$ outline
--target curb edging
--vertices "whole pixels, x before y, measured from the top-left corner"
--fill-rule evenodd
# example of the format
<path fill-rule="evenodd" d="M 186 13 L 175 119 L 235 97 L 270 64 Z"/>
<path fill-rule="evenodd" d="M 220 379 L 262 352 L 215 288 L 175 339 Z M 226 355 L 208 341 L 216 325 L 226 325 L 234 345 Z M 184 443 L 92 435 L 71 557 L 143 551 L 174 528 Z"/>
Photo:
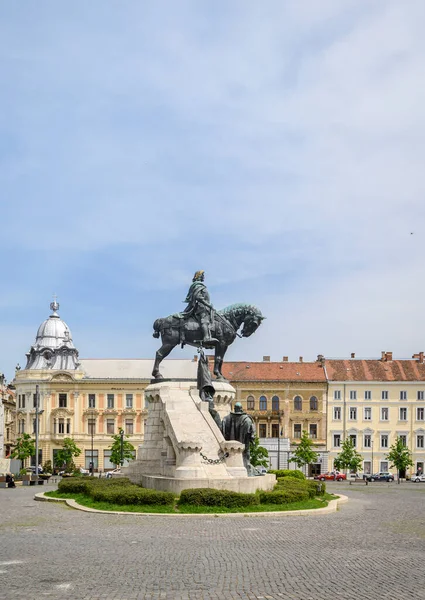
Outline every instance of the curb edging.
<path fill-rule="evenodd" d="M 140 516 L 143 517 L 203 517 L 207 516 L 218 517 L 256 517 L 279 516 L 283 517 L 290 516 L 301 516 L 315 514 L 328 514 L 337 512 L 339 505 L 348 502 L 348 497 L 340 493 L 339 497 L 329 502 L 328 506 L 322 508 L 291 511 L 256 512 L 248 513 L 205 513 L 189 514 L 167 513 L 146 513 L 99 510 L 79 505 L 74 499 L 46 497 L 43 492 L 34 495 L 34 500 L 48 502 L 63 502 L 71 508 L 85 512 L 92 513 L 114 515 Z"/>

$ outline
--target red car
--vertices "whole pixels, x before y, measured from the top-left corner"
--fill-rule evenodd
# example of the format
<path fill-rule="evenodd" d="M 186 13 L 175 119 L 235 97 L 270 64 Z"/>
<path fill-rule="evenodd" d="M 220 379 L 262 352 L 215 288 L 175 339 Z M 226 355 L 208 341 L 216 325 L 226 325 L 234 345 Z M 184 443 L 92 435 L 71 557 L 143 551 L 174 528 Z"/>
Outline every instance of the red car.
<path fill-rule="evenodd" d="M 322 481 L 330 480 L 334 480 L 339 481 L 346 480 L 346 475 L 337 471 L 336 472 L 332 472 L 322 473 L 318 475 L 315 476 L 314 479 Z"/>

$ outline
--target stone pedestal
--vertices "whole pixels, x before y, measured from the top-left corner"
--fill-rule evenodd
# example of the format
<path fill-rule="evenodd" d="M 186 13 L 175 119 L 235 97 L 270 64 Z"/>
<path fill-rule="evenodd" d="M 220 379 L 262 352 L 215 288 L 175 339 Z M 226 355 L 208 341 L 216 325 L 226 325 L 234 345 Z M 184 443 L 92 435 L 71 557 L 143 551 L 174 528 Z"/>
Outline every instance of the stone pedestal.
<path fill-rule="evenodd" d="M 261 477 L 249 477 L 243 463 L 243 444 L 236 441 L 226 441 L 210 414 L 208 404 L 200 399 L 195 381 L 179 380 L 154 382 L 146 388 L 145 395 L 148 405 L 148 416 L 145 428 L 144 443 L 139 446 L 137 458 L 125 471 L 127 476 L 133 481 L 146 487 L 179 493 L 184 489 L 196 487 L 209 487 L 247 492 L 252 492 L 258 489 L 272 489 L 275 482 L 274 474 Z M 222 418 L 230 412 L 230 405 L 235 396 L 235 389 L 226 382 L 213 381 L 216 392 L 214 399 L 216 409 Z"/>

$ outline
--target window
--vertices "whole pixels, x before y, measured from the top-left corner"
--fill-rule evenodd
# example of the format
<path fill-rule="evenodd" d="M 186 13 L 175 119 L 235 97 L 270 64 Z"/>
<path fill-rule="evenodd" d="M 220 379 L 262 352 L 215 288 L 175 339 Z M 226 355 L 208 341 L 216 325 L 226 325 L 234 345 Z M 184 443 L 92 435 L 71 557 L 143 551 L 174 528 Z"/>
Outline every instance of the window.
<path fill-rule="evenodd" d="M 402 406 L 399 410 L 399 420 L 402 421 L 407 421 L 407 408 L 403 407 Z"/>
<path fill-rule="evenodd" d="M 416 445 L 419 450 L 419 448 L 423 449 L 424 447 L 424 435 L 417 435 L 416 441 Z"/>
<path fill-rule="evenodd" d="M 357 445 L 357 436 L 356 434 L 353 434 L 349 435 L 349 438 L 353 447 L 356 447 Z"/>
<path fill-rule="evenodd" d="M 333 446 L 336 447 L 340 447 L 341 443 L 341 435 L 339 434 L 334 434 L 333 439 Z"/>
<path fill-rule="evenodd" d="M 403 446 L 407 447 L 407 435 L 403 434 L 398 436 L 400 437 L 399 438 L 403 445 Z"/>
<path fill-rule="evenodd" d="M 71 420 L 69 419 L 67 419 L 66 428 L 66 433 L 69 434 L 71 433 Z"/>
<path fill-rule="evenodd" d="M 21 420 L 20 421 L 20 433 L 25 433 L 25 420 L 23 419 Z"/>
<path fill-rule="evenodd" d="M 125 433 L 129 435 L 131 435 L 134 433 L 133 429 L 133 420 L 129 419 L 130 420 L 125 420 Z"/>
<path fill-rule="evenodd" d="M 367 400 L 371 400 L 371 391 L 365 391 L 364 394 L 364 399 Z"/>
<path fill-rule="evenodd" d="M 356 400 L 357 398 L 357 392 L 355 390 L 351 390 L 350 393 L 350 400 Z"/>
<path fill-rule="evenodd" d="M 273 396 L 272 399 L 272 411 L 279 411 L 280 403 L 279 397 L 277 396 Z"/>
<path fill-rule="evenodd" d="M 334 390 L 334 400 L 340 400 L 341 398 L 341 391 L 339 390 Z"/>
<path fill-rule="evenodd" d="M 265 438 L 267 435 L 266 424 L 262 423 L 260 424 L 259 425 L 259 437 L 261 438 Z"/>
<path fill-rule="evenodd" d="M 25 396 L 25 394 L 22 394 L 22 401 L 21 408 L 25 408 L 26 401 Z"/>
<path fill-rule="evenodd" d="M 96 406 L 96 399 L 95 394 L 89 394 L 88 397 L 88 408 L 90 408 L 94 409 Z"/>
<path fill-rule="evenodd" d="M 66 408 L 67 406 L 67 394 L 65 393 L 59 393 L 59 407 L 62 408 Z"/>
<path fill-rule="evenodd" d="M 364 465 L 363 470 L 365 474 L 371 474 L 371 461 L 364 461 Z"/>
<path fill-rule="evenodd" d="M 400 400 L 407 400 L 407 391 L 400 391 Z"/>
<path fill-rule="evenodd" d="M 98 468 L 98 450 L 93 450 L 93 453 L 91 449 L 89 450 L 85 450 L 85 467 L 86 469 L 90 469 L 92 465 L 91 463 L 93 462 L 93 467 L 96 471 Z"/>
<path fill-rule="evenodd" d="M 37 404 L 37 395 L 35 392 L 33 395 L 33 407 L 36 408 Z"/>
<path fill-rule="evenodd" d="M 21 395 L 18 395 L 18 408 L 21 408 Z"/>
<path fill-rule="evenodd" d="M 310 438 L 313 439 L 317 439 L 317 424 L 310 424 L 309 427 Z"/>
<path fill-rule="evenodd" d="M 364 444 L 363 444 L 365 448 L 371 448 L 371 435 L 367 434 L 365 434 L 364 437 Z"/>
<path fill-rule="evenodd" d="M 349 412 L 349 419 L 352 420 L 357 420 L 357 408 L 355 407 L 350 407 Z"/>
<path fill-rule="evenodd" d="M 296 396 L 294 399 L 294 410 L 297 411 L 301 411 L 302 409 L 302 399 L 300 396 Z"/>
<path fill-rule="evenodd" d="M 334 408 L 333 415 L 333 419 L 336 420 L 341 420 L 341 407 L 339 406 L 335 407 Z"/>
<path fill-rule="evenodd" d="M 247 410 L 254 410 L 255 408 L 255 401 L 254 396 L 251 395 L 247 397 Z"/>
<path fill-rule="evenodd" d="M 424 400 L 424 391 L 418 391 L 417 394 L 417 400 Z"/>
<path fill-rule="evenodd" d="M 107 427 L 107 434 L 113 435 L 114 433 L 115 424 L 115 420 L 113 419 L 107 419 L 106 423 Z"/>
<path fill-rule="evenodd" d="M 95 435 L 96 431 L 96 419 L 88 419 L 88 434 L 91 435 Z"/>
<path fill-rule="evenodd" d="M 425 411 L 423 407 L 418 407 L 417 410 L 417 421 L 424 421 L 424 413 Z"/>
<path fill-rule="evenodd" d="M 390 409 L 382 407 L 384 408 L 381 408 L 381 420 L 384 421 L 388 421 L 389 415 L 389 410 Z"/>
<path fill-rule="evenodd" d="M 372 410 L 370 407 L 365 407 L 364 410 L 364 420 L 371 420 Z"/>
<path fill-rule="evenodd" d="M 267 398 L 264 396 L 260 396 L 259 401 L 259 409 L 263 411 L 267 410 Z"/>
<path fill-rule="evenodd" d="M 294 438 L 300 439 L 301 438 L 302 430 L 302 425 L 300 424 L 294 424 Z"/>
<path fill-rule="evenodd" d="M 111 461 L 110 459 L 112 450 L 105 450 L 103 451 L 104 459 L 104 469 L 113 469 L 116 467 L 115 466 Z"/>
<path fill-rule="evenodd" d="M 381 399 L 384 400 L 388 400 L 388 391 L 382 391 L 381 395 Z"/>
<path fill-rule="evenodd" d="M 389 461 L 381 461 L 380 464 L 380 471 L 383 472 L 388 472 L 389 467 L 388 462 Z"/>
<path fill-rule="evenodd" d="M 133 408 L 133 394 L 126 394 L 126 408 Z"/>
<path fill-rule="evenodd" d="M 384 434 L 381 434 L 381 439 L 380 437 L 381 444 L 381 448 L 388 448 L 388 435 Z"/>
<path fill-rule="evenodd" d="M 107 408 L 110 409 L 114 409 L 114 394 L 107 394 Z"/>
<path fill-rule="evenodd" d="M 272 424 L 272 438 L 278 438 L 279 436 L 279 424 Z"/>
<path fill-rule="evenodd" d="M 318 409 L 318 400 L 316 396 L 312 396 L 310 399 L 310 410 L 313 411 L 317 411 Z"/>
<path fill-rule="evenodd" d="M 58 433 L 60 434 L 64 434 L 65 432 L 65 424 L 64 419 L 59 419 L 58 424 Z"/>

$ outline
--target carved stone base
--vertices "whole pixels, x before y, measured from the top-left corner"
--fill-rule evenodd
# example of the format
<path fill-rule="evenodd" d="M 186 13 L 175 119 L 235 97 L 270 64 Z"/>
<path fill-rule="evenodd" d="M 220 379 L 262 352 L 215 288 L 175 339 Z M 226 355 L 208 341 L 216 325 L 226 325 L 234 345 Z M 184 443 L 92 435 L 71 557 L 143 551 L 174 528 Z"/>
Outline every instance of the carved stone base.
<path fill-rule="evenodd" d="M 145 395 L 148 405 L 148 414 L 143 445 L 139 446 L 137 457 L 124 472 L 134 483 L 141 483 L 145 487 L 161 490 L 168 490 L 178 493 L 183 489 L 194 487 L 209 487 L 239 491 L 254 491 L 258 489 L 272 489 L 276 478 L 272 475 L 265 477 L 249 477 L 243 463 L 243 444 L 236 441 L 226 441 L 210 414 L 208 403 L 201 401 L 194 381 L 168 381 L 154 382 L 146 388 Z M 216 392 L 214 400 L 222 418 L 230 412 L 230 404 L 235 396 L 235 389 L 227 382 L 213 381 Z"/>

